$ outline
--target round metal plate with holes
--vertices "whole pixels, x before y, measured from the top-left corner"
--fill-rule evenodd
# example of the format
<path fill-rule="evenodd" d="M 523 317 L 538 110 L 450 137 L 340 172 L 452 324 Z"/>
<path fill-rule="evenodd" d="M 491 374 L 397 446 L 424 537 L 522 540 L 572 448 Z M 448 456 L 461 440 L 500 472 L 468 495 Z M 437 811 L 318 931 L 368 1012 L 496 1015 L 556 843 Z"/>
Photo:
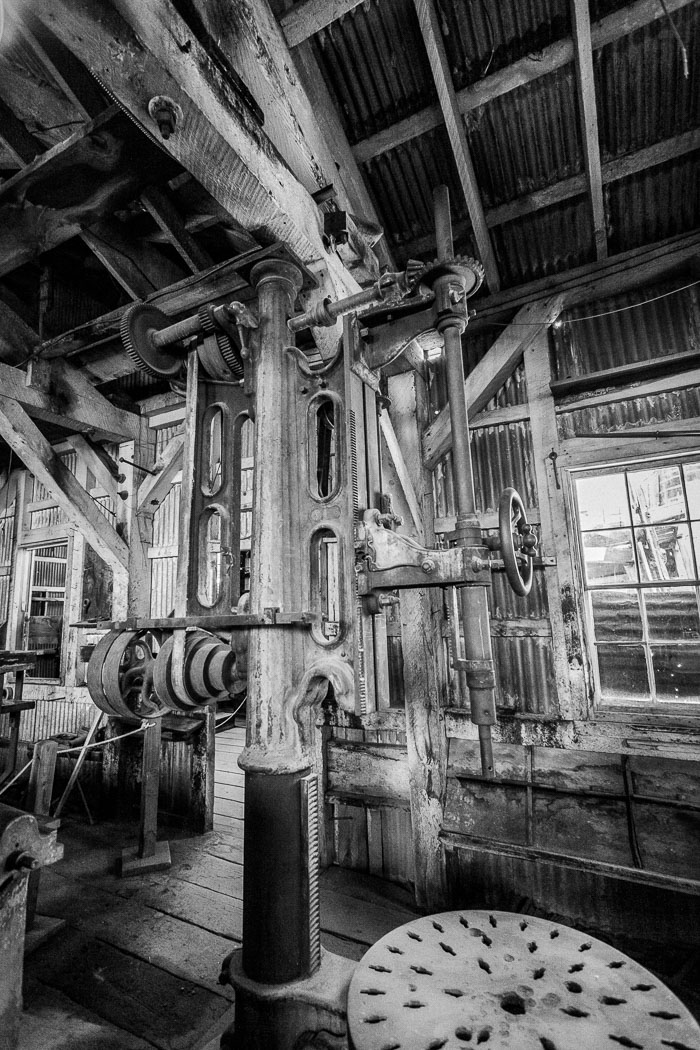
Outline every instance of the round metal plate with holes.
<path fill-rule="evenodd" d="M 172 323 L 171 319 L 156 307 L 143 303 L 135 303 L 126 310 L 121 319 L 120 332 L 124 348 L 129 357 L 142 369 L 154 376 L 173 379 L 179 375 L 184 361 L 184 353 L 178 344 L 164 348 L 159 348 L 154 345 L 152 336 L 157 332 L 169 327 Z"/>
<path fill-rule="evenodd" d="M 483 1046 L 487 1050 L 613 1050 L 616 1046 L 638 1050 L 700 1050 L 700 1027 L 681 1003 L 654 975 L 609 945 L 573 929 L 541 919 L 507 912 L 464 910 L 420 918 L 379 939 L 358 964 L 350 984 L 348 999 L 348 1025 L 354 1050 L 452 1050 Z"/>

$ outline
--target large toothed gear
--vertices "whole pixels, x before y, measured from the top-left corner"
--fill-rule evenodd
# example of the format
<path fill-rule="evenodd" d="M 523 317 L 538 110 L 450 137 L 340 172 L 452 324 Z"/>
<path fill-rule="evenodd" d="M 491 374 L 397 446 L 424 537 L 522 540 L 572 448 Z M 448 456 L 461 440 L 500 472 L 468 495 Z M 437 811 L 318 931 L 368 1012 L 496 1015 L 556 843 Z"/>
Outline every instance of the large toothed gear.
<path fill-rule="evenodd" d="M 229 379 L 229 373 L 238 379 L 243 378 L 244 370 L 239 348 L 236 344 L 236 339 L 225 332 L 217 321 L 215 315 L 215 310 L 211 305 L 200 307 L 198 317 L 204 334 L 215 338 L 217 350 L 221 360 L 217 356 L 207 352 L 203 354 L 200 347 L 200 359 L 209 374 L 214 378 Z"/>
<path fill-rule="evenodd" d="M 432 288 L 436 280 L 450 274 L 459 279 L 463 283 L 465 296 L 469 297 L 476 292 L 484 281 L 485 273 L 483 265 L 476 259 L 466 256 L 458 256 L 451 260 L 441 260 L 437 259 L 427 263 L 423 272 L 417 279 L 416 283 L 423 287 Z"/>
<path fill-rule="evenodd" d="M 139 368 L 155 377 L 173 379 L 179 375 L 183 365 L 184 351 L 176 344 L 163 348 L 156 347 L 153 341 L 154 334 L 170 326 L 172 322 L 164 313 L 154 306 L 144 303 L 134 303 L 123 314 L 120 325 L 120 334 L 125 351 L 131 359 Z"/>

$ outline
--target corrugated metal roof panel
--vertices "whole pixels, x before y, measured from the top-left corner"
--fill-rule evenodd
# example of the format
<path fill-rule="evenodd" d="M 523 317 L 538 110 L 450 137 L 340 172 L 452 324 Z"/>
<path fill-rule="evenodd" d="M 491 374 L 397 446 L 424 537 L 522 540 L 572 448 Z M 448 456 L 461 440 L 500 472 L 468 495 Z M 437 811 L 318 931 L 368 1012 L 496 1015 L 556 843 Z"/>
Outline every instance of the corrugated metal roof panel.
<path fill-rule="evenodd" d="M 691 4 L 673 14 L 673 21 L 688 51 L 689 79 L 684 78 L 679 44 L 667 19 L 661 18 L 595 52 L 594 65 L 600 146 L 603 161 L 637 150 L 697 127 L 700 122 L 700 4 Z"/>
<path fill-rule="evenodd" d="M 694 229 L 700 224 L 700 180 L 698 176 L 698 162 L 700 150 L 693 153 L 611 184 L 606 191 L 610 229 L 609 238 L 609 254 L 615 254 Z"/>
<path fill-rule="evenodd" d="M 435 253 L 433 204 L 432 193 L 437 186 L 444 184 L 449 187 L 453 223 L 466 222 L 466 207 L 446 130 L 442 125 L 375 158 L 363 165 L 363 170 L 381 222 L 393 247 L 399 247 L 420 238 L 425 238 L 428 258 Z"/>
<path fill-rule="evenodd" d="M 471 434 L 471 452 L 477 509 L 485 513 L 497 511 L 501 494 L 506 487 L 512 486 L 518 491 L 526 506 L 537 505 L 537 497 L 532 466 L 532 453 L 529 422 L 524 421 L 505 425 L 475 429 Z"/>
<path fill-rule="evenodd" d="M 584 168 L 580 141 L 578 108 L 573 65 L 568 65 L 518 88 L 467 114 L 465 120 L 476 173 L 485 207 L 496 206 L 578 173 Z"/>
<path fill-rule="evenodd" d="M 700 417 L 700 386 L 651 396 L 630 399 L 606 405 L 572 410 L 561 414 L 558 419 L 561 437 L 568 438 L 592 432 L 603 433 L 631 430 L 638 427 L 654 425 L 675 420 L 696 419 Z"/>
<path fill-rule="evenodd" d="M 594 261 L 595 253 L 589 204 L 585 198 L 579 196 L 493 229 L 492 235 L 503 286 L 508 287 L 540 278 Z"/>
<path fill-rule="evenodd" d="M 437 101 L 437 95 L 412 0 L 370 0 L 329 25 L 313 38 L 315 55 L 350 142 L 354 143 L 386 128 Z"/>
<path fill-rule="evenodd" d="M 461 89 L 529 54 L 537 53 L 555 41 L 570 34 L 569 3 L 565 0 L 469 0 L 441 0 L 437 8 L 449 63 L 456 89 Z"/>
<path fill-rule="evenodd" d="M 562 324 L 549 330 L 554 379 L 562 379 L 585 375 L 632 363 L 689 351 L 698 345 L 698 334 L 694 326 L 693 289 L 688 289 L 669 296 L 664 294 L 685 283 L 676 281 L 637 290 L 599 301 L 587 303 L 564 312 L 560 318 Z M 658 295 L 665 296 L 648 303 L 644 301 Z"/>

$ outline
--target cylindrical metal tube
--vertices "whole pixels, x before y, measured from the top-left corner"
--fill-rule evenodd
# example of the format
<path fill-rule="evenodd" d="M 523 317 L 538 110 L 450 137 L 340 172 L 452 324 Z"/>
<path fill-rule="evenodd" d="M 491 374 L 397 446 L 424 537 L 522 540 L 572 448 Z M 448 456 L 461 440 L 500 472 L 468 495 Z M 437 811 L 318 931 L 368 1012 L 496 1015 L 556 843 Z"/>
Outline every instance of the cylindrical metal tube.
<path fill-rule="evenodd" d="M 440 185 L 433 192 L 434 211 L 436 234 L 436 247 L 438 260 L 445 261 L 454 259 L 454 254 L 451 215 L 449 203 L 449 191 L 447 185 Z"/>
<path fill-rule="evenodd" d="M 191 336 L 199 334 L 201 330 L 201 325 L 198 315 L 194 316 L 178 321 L 164 329 L 153 333 L 152 337 L 153 345 L 160 349 L 170 346 L 178 342 Z"/>

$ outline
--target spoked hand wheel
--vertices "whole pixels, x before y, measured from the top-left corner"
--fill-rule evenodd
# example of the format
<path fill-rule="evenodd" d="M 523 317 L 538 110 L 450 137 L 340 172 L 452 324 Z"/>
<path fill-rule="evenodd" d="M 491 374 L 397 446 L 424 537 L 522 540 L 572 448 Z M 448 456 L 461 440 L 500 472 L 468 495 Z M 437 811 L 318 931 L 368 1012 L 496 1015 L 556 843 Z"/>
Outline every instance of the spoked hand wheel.
<path fill-rule="evenodd" d="M 501 555 L 508 580 L 516 594 L 520 596 L 527 596 L 531 589 L 533 577 L 533 560 L 537 552 L 537 537 L 533 528 L 527 521 L 525 510 L 521 498 L 515 489 L 507 487 L 502 494 L 499 505 L 499 535 Z"/>

